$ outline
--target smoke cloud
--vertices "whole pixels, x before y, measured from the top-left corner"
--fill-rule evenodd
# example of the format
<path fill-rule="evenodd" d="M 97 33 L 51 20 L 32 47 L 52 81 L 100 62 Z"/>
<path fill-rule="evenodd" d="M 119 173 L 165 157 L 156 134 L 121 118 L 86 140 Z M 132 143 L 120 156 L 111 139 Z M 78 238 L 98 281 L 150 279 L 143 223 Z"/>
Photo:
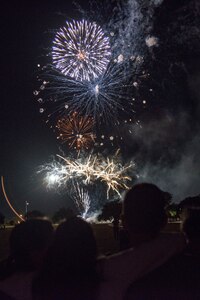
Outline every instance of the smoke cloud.
<path fill-rule="evenodd" d="M 144 122 L 142 128 L 138 127 L 132 128 L 133 134 L 130 134 L 129 139 L 129 144 L 132 148 L 134 153 L 133 158 L 136 162 L 138 174 L 138 182 L 150 182 L 156 184 L 162 189 L 171 193 L 175 202 L 179 202 L 189 196 L 194 196 L 200 194 L 200 146 L 199 125 L 197 124 L 192 126 L 190 117 L 184 111 L 175 117 L 167 114 L 161 118 L 155 119 L 151 121 Z"/>
<path fill-rule="evenodd" d="M 200 194 L 200 188 L 199 183 L 200 179 L 200 161 L 199 157 L 200 145 L 200 139 L 197 135 L 185 148 L 182 152 L 177 154 L 181 157 L 177 162 L 171 165 L 169 163 L 163 162 L 162 157 L 157 163 L 153 163 L 149 161 L 144 162 L 139 173 L 139 181 L 147 182 L 151 182 L 157 185 L 162 189 L 171 193 L 175 202 L 179 202 L 185 198 L 189 196 L 194 196 Z"/>

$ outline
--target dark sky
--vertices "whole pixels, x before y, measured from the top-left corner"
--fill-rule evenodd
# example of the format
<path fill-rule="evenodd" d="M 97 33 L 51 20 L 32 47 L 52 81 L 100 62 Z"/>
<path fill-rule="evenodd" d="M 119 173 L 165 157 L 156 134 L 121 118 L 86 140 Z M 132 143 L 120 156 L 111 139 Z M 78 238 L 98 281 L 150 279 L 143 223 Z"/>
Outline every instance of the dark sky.
<path fill-rule="evenodd" d="M 2 52 L 1 57 L 1 91 L 0 132 L 1 148 L 0 165 L 1 175 L 4 175 L 7 191 L 11 200 L 17 210 L 25 210 L 25 200 L 30 201 L 30 209 L 40 209 L 51 213 L 57 208 L 63 205 L 63 201 L 62 196 L 56 195 L 52 192 L 46 192 L 43 186 L 37 180 L 35 172 L 38 166 L 48 160 L 50 155 L 58 153 L 58 144 L 54 134 L 46 125 L 39 113 L 39 107 L 33 94 L 36 84 L 37 64 L 44 61 L 45 49 L 50 46 L 52 37 L 52 31 L 61 26 L 67 17 L 76 18 L 78 13 L 71 1 L 42 1 L 37 3 L 32 1 L 23 2 L 18 0 L 15 4 L 9 0 L 1 11 L 2 30 L 1 37 Z M 170 22 L 170 18 L 176 18 L 173 12 L 184 5 L 187 1 L 176 1 L 164 1 L 162 8 L 157 12 L 158 17 L 156 33 L 161 36 L 163 31 L 165 36 L 166 23 Z M 189 53 L 187 48 L 184 53 L 182 49 L 179 54 L 190 68 L 191 74 L 198 73 L 199 58 L 196 59 L 197 65 L 188 53 Z M 176 96 L 171 101 L 171 106 L 175 111 L 178 106 L 188 107 L 190 113 L 195 115 L 195 106 L 187 103 L 186 96 L 176 104 L 174 100 Z M 4 214 L 9 215 L 10 211 L 1 194 L 0 203 L 0 209 Z M 137 143 L 140 143 L 140 139 L 136 139 L 136 143 L 130 147 L 138 147 Z M 79 1 L 85 9 L 87 6 L 83 1 Z M 165 49 L 166 53 L 172 51 Z M 197 52 L 192 54 L 197 56 Z M 195 89 L 196 85 L 191 88 Z M 179 6 L 175 3 L 179 2 Z M 186 95 L 188 91 L 184 91 Z"/>
<path fill-rule="evenodd" d="M 63 24 L 66 15 L 70 15 L 71 18 L 76 17 L 75 7 L 71 1 L 43 1 L 39 2 L 31 1 L 15 1 L 8 1 L 1 10 L 1 19 L 2 23 L 1 44 L 3 47 L 1 56 L 2 60 L 1 69 L 2 73 L 1 84 L 1 119 L 0 131 L 1 145 L 0 170 L 5 179 L 7 190 L 12 202 L 17 209 L 24 209 L 25 200 L 29 198 L 33 208 L 38 207 L 38 203 L 41 203 L 42 210 L 48 204 L 46 199 L 43 196 L 44 190 L 34 184 L 36 168 L 53 154 L 57 153 L 57 146 L 56 139 L 52 132 L 46 125 L 39 113 L 39 107 L 33 93 L 36 85 L 37 63 L 44 60 L 45 47 L 49 47 L 52 36 L 51 31 Z M 0 205 L 0 209 L 7 215 L 9 210 L 1 194 Z M 42 199 L 33 199 L 39 197 Z"/>

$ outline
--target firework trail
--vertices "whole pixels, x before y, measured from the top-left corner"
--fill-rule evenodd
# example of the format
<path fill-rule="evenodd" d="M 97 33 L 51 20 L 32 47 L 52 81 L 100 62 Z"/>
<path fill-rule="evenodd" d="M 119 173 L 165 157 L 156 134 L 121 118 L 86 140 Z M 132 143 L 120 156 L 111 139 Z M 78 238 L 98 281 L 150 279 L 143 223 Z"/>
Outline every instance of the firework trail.
<path fill-rule="evenodd" d="M 13 212 L 21 221 L 25 221 L 25 219 L 18 213 L 17 212 L 12 205 L 7 195 L 5 188 L 4 179 L 2 175 L 1 178 L 1 182 L 2 190 L 5 198 L 7 202 L 7 203 Z"/>
<path fill-rule="evenodd" d="M 82 149 L 89 149 L 90 146 L 94 143 L 95 139 L 95 135 L 93 132 L 94 122 L 93 118 L 89 117 L 83 117 L 81 116 L 76 112 L 71 115 L 70 116 L 59 119 L 56 126 L 60 133 L 58 137 L 60 139 L 68 143 L 69 147 L 75 149 L 79 151 Z"/>
<path fill-rule="evenodd" d="M 87 191 L 78 184 L 78 182 L 74 181 L 73 182 L 73 198 L 77 207 L 83 218 L 86 218 L 88 212 L 90 208 L 91 200 L 88 191 Z"/>
<path fill-rule="evenodd" d="M 52 55 L 53 63 L 64 75 L 69 76 L 77 80 L 84 81 L 89 81 L 92 79 L 96 78 L 103 73 L 106 69 L 110 59 L 111 53 L 110 49 L 109 40 L 104 34 L 101 28 L 95 23 L 91 23 L 85 20 L 79 21 L 73 21 L 71 22 L 66 22 L 66 26 L 60 29 L 57 33 L 53 43 Z"/>

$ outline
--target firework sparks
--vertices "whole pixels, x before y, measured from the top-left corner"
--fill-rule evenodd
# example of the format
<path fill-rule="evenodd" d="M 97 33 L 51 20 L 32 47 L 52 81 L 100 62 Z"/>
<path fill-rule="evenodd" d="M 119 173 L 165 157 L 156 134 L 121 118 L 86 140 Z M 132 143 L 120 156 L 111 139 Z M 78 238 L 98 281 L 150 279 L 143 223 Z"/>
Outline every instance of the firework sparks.
<path fill-rule="evenodd" d="M 78 179 L 82 178 L 84 184 L 90 184 L 93 180 L 94 182 L 94 170 L 97 158 L 96 156 L 89 156 L 85 159 L 80 159 L 74 160 L 57 155 L 59 159 L 59 161 L 55 160 L 51 163 L 41 166 L 38 172 L 39 173 L 43 173 L 45 174 L 44 181 L 48 188 L 59 188 L 64 186 L 74 178 Z"/>
<path fill-rule="evenodd" d="M 65 186 L 69 181 L 73 179 L 82 180 L 83 184 L 86 185 L 92 184 L 95 182 L 99 181 L 106 184 L 107 188 L 107 198 L 109 198 L 110 190 L 120 195 L 120 190 L 129 189 L 127 184 L 131 181 L 131 177 L 127 175 L 134 166 L 134 162 L 124 166 L 119 160 L 117 155 L 112 159 L 108 158 L 106 159 L 99 155 L 91 155 L 86 158 L 80 158 L 76 160 L 71 160 L 67 158 L 57 155 L 62 162 L 57 163 L 55 162 L 41 169 L 46 172 L 45 181 L 48 187 L 52 187 L 54 186 L 61 187 Z"/>
<path fill-rule="evenodd" d="M 96 78 L 103 73 L 106 69 L 110 59 L 111 53 L 110 49 L 109 40 L 104 34 L 101 28 L 95 23 L 91 23 L 85 20 L 83 20 L 78 22 L 77 21 L 67 22 L 65 27 L 61 28 L 57 33 L 55 38 L 53 42 L 52 56 L 54 65 L 65 75 L 66 75 L 81 81 L 89 81 L 92 79 Z"/>
<path fill-rule="evenodd" d="M 98 161 L 97 155 L 96 157 L 95 155 L 93 156 L 91 155 L 86 158 L 82 159 L 72 160 L 65 158 L 59 155 L 57 155 L 59 158 L 65 162 L 65 164 L 64 166 L 68 175 L 69 176 L 65 178 L 65 183 L 68 179 L 69 178 L 82 178 L 84 184 L 89 184 L 95 180 L 95 167 Z"/>
<path fill-rule="evenodd" d="M 125 76 L 123 70 L 115 63 L 114 63 L 109 65 L 109 66 L 102 76 L 90 81 L 77 81 L 62 75 L 51 66 L 45 69 L 44 74 L 41 74 L 47 82 L 44 89 L 40 88 L 36 91 L 34 93 L 38 99 L 38 102 L 42 105 L 43 111 L 45 106 L 45 111 L 49 111 L 48 120 L 50 120 L 55 115 L 72 114 L 77 111 L 83 117 L 91 116 L 94 120 L 96 125 L 99 126 L 104 123 L 116 125 L 118 119 L 119 113 L 122 118 L 135 112 L 133 106 L 131 93 L 134 88 L 129 77 Z M 53 108 L 53 113 L 50 112 Z"/>
<path fill-rule="evenodd" d="M 44 165 L 39 169 L 38 173 L 45 173 L 44 182 L 47 187 L 49 189 L 57 187 L 58 188 L 62 187 L 64 183 L 65 183 L 69 180 L 70 180 L 72 174 L 69 173 L 65 165 L 61 164 L 59 161 L 55 161 L 55 160 L 51 163 L 47 163 L 49 164 Z"/>
<path fill-rule="evenodd" d="M 93 144 L 95 140 L 95 136 L 92 130 L 94 126 L 94 122 L 93 118 L 89 117 L 85 117 L 79 116 L 76 112 L 69 116 L 70 117 L 65 117 L 57 121 L 57 127 L 60 133 L 58 137 L 59 138 L 68 143 L 69 147 L 72 148 L 79 150 L 84 149 L 89 149 L 89 147 Z"/>
<path fill-rule="evenodd" d="M 158 38 L 153 36 L 149 36 L 147 37 L 146 37 L 145 41 L 147 46 L 150 48 L 151 47 L 158 46 Z"/>
<path fill-rule="evenodd" d="M 98 179 L 99 177 L 103 183 L 104 181 L 107 185 L 107 197 L 108 199 L 110 190 L 112 190 L 118 194 L 120 197 L 120 192 L 118 192 L 122 189 L 125 190 L 129 188 L 127 184 L 128 181 L 131 181 L 131 177 L 127 176 L 126 174 L 128 170 L 132 167 L 133 167 L 133 163 L 126 166 L 123 166 L 120 162 L 116 163 L 113 159 L 107 158 L 107 160 L 103 161 L 99 171 L 96 173 Z"/>
<path fill-rule="evenodd" d="M 77 207 L 83 218 L 86 218 L 88 212 L 90 208 L 91 200 L 88 191 L 87 192 L 84 188 L 80 187 L 78 183 L 77 182 L 73 182 L 73 197 L 75 201 Z"/>
<path fill-rule="evenodd" d="M 7 195 L 5 188 L 4 182 L 4 178 L 5 177 L 1 176 L 1 185 L 4 196 L 7 202 L 7 203 L 13 212 L 21 221 L 25 221 L 25 219 L 21 216 L 23 215 L 21 215 L 15 210 L 10 201 Z"/>

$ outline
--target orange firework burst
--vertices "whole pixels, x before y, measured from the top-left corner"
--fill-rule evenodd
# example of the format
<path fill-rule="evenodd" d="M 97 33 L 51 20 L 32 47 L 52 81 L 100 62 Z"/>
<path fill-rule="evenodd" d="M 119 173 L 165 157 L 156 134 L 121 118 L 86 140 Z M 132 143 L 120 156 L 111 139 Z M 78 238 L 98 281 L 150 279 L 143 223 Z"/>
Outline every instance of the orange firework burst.
<path fill-rule="evenodd" d="M 75 112 L 69 116 L 65 117 L 64 117 L 57 122 L 57 127 L 60 133 L 58 137 L 59 138 L 68 143 L 69 147 L 72 148 L 79 150 L 84 149 L 89 149 L 89 147 L 93 144 L 95 140 L 95 136 L 93 132 L 94 123 L 94 119 L 91 117 L 84 117 L 80 116 L 77 112 Z"/>

